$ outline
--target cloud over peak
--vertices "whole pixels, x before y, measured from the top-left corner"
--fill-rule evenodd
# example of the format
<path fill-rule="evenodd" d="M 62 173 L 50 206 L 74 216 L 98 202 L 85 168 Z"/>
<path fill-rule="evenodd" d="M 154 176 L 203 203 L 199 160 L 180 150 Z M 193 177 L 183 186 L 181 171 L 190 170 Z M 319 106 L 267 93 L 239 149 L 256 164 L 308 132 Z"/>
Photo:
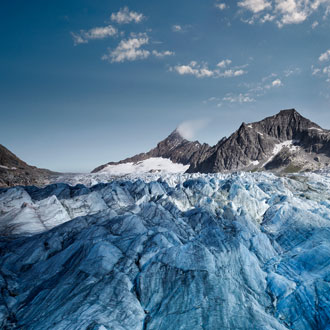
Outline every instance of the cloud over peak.
<path fill-rule="evenodd" d="M 182 122 L 178 127 L 177 130 L 182 137 L 188 140 L 192 140 L 195 136 L 197 132 L 206 127 L 209 122 L 209 120 L 205 118 L 201 119 L 198 119 L 186 121 Z"/>

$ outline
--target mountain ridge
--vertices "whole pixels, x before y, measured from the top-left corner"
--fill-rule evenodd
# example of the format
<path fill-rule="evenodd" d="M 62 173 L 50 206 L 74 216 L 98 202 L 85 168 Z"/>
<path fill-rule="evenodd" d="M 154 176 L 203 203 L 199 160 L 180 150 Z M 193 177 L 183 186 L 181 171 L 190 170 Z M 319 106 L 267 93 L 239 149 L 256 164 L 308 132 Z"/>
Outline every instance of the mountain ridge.
<path fill-rule="evenodd" d="M 251 171 L 268 170 L 278 172 L 287 172 L 307 170 L 316 170 L 328 166 L 330 162 L 330 131 L 323 129 L 317 124 L 304 117 L 294 109 L 285 109 L 274 115 L 265 118 L 257 122 L 247 124 L 243 122 L 238 129 L 227 138 L 223 137 L 213 146 L 197 141 L 188 141 L 181 136 L 178 130 L 173 131 L 168 137 L 158 143 L 156 147 L 145 153 L 141 153 L 117 162 L 111 162 L 95 168 L 91 173 L 96 173 L 105 169 L 109 165 L 114 165 L 139 162 L 152 157 L 160 157 L 167 158 L 174 162 L 189 166 L 188 173 L 204 173 L 231 172 L 240 170 Z"/>

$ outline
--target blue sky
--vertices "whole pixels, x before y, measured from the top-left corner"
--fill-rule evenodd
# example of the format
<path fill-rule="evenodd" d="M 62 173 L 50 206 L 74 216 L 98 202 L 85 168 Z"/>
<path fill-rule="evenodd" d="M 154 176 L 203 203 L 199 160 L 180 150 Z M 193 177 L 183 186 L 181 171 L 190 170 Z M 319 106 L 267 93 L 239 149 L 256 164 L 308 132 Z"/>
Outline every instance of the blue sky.
<path fill-rule="evenodd" d="M 88 171 L 105 162 L 118 160 L 149 149 L 180 125 L 187 137 L 214 145 L 221 137 L 230 135 L 241 123 L 259 120 L 282 109 L 294 107 L 302 114 L 326 128 L 330 128 L 329 100 L 330 96 L 330 0 L 251 0 L 229 1 L 204 0 L 130 1 L 122 0 L 100 1 L 17 1 L 2 1 L 0 15 L 1 48 L 0 53 L 0 142 L 30 164 L 60 171 Z"/>

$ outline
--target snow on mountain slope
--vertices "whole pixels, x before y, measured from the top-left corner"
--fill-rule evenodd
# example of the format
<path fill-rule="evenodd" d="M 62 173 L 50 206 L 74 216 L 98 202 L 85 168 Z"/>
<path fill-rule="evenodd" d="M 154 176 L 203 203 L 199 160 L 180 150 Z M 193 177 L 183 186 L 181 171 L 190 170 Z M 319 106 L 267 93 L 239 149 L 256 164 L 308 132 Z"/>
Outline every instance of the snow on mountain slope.
<path fill-rule="evenodd" d="M 113 165 L 108 165 L 101 170 L 100 173 L 104 173 L 105 172 L 113 176 L 121 176 L 131 174 L 141 174 L 151 172 L 179 173 L 184 173 L 189 167 L 189 165 L 185 165 L 176 163 L 174 163 L 169 159 L 158 157 L 151 157 L 153 158 L 146 159 L 142 161 L 136 162 L 131 162 Z"/>
<path fill-rule="evenodd" d="M 140 178 L 117 180 L 88 188 L 82 185 L 73 187 L 63 184 L 54 184 L 41 189 L 32 187 L 14 188 L 0 192 L 1 216 L 6 215 L 6 221 L 21 211 L 21 204 L 31 204 L 47 228 L 51 223 L 42 219 L 48 205 L 57 205 L 55 214 L 62 214 L 59 210 L 63 207 L 69 217 L 77 217 L 51 229 L 40 227 L 39 234 L 27 237 L 25 231 L 15 231 L 16 236 L 3 237 L 0 241 L 0 284 L 1 288 L 0 311 L 0 327 L 6 329 L 142 329 L 172 330 L 186 329 L 330 329 L 330 175 L 326 173 L 314 173 L 277 177 L 270 173 L 204 175 L 173 174 L 161 177 L 149 174 L 145 181 Z M 7 229 L 2 234 L 10 234 Z"/>

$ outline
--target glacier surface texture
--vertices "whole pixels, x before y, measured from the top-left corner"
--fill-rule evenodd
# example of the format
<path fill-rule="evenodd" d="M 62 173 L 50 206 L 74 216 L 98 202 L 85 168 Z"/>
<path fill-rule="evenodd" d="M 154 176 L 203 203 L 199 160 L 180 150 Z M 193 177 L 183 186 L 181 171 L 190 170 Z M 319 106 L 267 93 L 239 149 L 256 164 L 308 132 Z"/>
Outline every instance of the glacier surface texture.
<path fill-rule="evenodd" d="M 0 287 L 0 329 L 56 329 L 121 330 L 150 329 L 165 330 L 190 329 L 330 329 L 330 176 L 326 174 L 303 174 L 279 177 L 269 173 L 238 173 L 229 175 L 175 175 L 117 180 L 92 186 L 78 185 L 73 187 L 64 183 L 50 185 L 44 188 L 18 187 L 0 190 Z"/>

